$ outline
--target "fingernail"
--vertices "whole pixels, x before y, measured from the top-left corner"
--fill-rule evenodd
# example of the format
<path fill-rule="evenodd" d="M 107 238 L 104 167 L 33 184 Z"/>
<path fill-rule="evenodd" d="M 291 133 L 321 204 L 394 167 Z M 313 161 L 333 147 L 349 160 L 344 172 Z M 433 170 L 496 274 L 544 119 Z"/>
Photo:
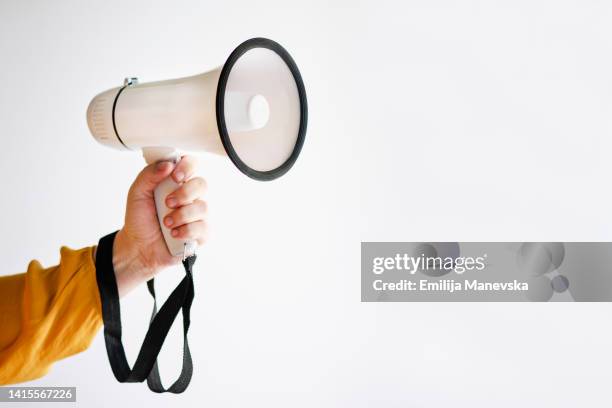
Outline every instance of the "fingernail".
<path fill-rule="evenodd" d="M 177 204 L 177 200 L 174 198 L 172 197 L 167 199 L 167 205 L 172 208 L 176 206 Z"/>
<path fill-rule="evenodd" d="M 169 227 L 173 224 L 173 219 L 170 217 L 166 217 L 164 223 L 165 221 L 165 225 Z"/>
<path fill-rule="evenodd" d="M 161 172 L 165 171 L 170 164 L 169 162 L 165 161 L 161 161 L 156 164 L 156 170 L 157 172 Z"/>
<path fill-rule="evenodd" d="M 184 178 L 185 176 L 183 172 L 178 171 L 178 172 L 175 173 L 175 178 L 177 182 L 181 182 Z"/>
<path fill-rule="evenodd" d="M 174 237 L 176 237 L 178 234 L 178 230 L 174 229 L 171 231 L 171 235 Z"/>

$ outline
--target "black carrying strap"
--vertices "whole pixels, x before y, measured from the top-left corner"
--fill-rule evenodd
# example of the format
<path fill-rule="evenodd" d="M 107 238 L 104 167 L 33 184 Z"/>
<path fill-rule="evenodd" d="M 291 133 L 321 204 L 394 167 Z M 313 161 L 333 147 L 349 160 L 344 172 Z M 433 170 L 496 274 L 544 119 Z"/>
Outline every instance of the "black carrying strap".
<path fill-rule="evenodd" d="M 182 309 L 183 317 L 183 364 L 181 373 L 176 381 L 167 389 L 164 388 L 161 382 L 157 361 L 155 361 L 152 369 L 147 378 L 147 384 L 152 391 L 160 393 L 166 392 L 177 393 L 181 393 L 188 387 L 193 371 L 192 360 L 188 342 L 188 332 L 190 324 L 190 310 L 194 295 L 192 272 L 193 265 L 196 259 L 195 254 L 185 259 L 183 263 L 186 273 L 185 279 L 189 278 L 190 286 L 190 292 L 185 299 Z M 153 278 L 147 282 L 149 291 L 154 301 L 153 310 L 151 318 L 152 323 L 157 313 L 157 304 Z"/>
<path fill-rule="evenodd" d="M 191 379 L 193 371 L 192 361 L 187 339 L 190 322 L 190 309 L 193 301 L 194 293 L 192 270 L 196 255 L 186 258 L 183 262 L 186 275 L 170 295 L 158 312 L 153 278 L 147 284 L 154 301 L 153 312 L 148 330 L 133 368 L 129 367 L 121 338 L 122 334 L 119 297 L 112 260 L 112 251 L 116 231 L 100 239 L 97 250 L 96 259 L 96 273 L 99 291 L 101 296 L 105 343 L 111 367 L 116 378 L 120 382 L 143 382 L 146 377 L 149 388 L 153 391 L 160 393 L 164 392 L 181 393 L 186 389 Z M 178 313 L 182 309 L 183 315 L 184 346 L 183 353 L 183 367 L 179 377 L 172 386 L 166 389 L 162 385 L 156 360 L 167 335 Z"/>

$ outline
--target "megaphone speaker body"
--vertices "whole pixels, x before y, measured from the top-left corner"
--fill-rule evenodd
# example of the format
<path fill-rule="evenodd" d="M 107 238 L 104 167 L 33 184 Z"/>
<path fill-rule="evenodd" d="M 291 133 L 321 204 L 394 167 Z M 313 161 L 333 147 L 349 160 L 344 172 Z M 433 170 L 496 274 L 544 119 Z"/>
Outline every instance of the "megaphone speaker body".
<path fill-rule="evenodd" d="M 88 110 L 88 122 L 93 135 L 99 142 L 120 149 L 136 150 L 151 147 L 172 147 L 187 151 L 204 151 L 221 154 L 226 154 L 217 129 L 215 109 L 216 88 L 221 70 L 216 69 L 200 75 L 184 78 L 140 84 L 128 79 L 125 85 L 105 92 L 94 98 Z"/>
<path fill-rule="evenodd" d="M 292 167 L 300 152 L 304 141 L 307 121 L 307 106 L 305 90 L 300 74 L 294 61 L 284 48 L 269 39 L 255 38 L 243 43 L 233 51 L 224 65 L 199 75 L 183 78 L 140 84 L 134 78 L 125 80 L 124 85 L 101 93 L 92 100 L 87 111 L 88 126 L 95 139 L 102 144 L 121 150 L 141 150 L 148 164 L 163 160 L 178 160 L 180 151 L 202 151 L 228 156 L 238 169 L 250 177 L 259 180 L 272 180 L 284 174 Z M 161 229 L 171 254 L 187 256 L 195 251 L 194 243 L 173 238 L 161 221 L 170 210 L 165 205 L 165 197 L 179 186 L 169 177 L 155 189 L 155 199 Z"/>

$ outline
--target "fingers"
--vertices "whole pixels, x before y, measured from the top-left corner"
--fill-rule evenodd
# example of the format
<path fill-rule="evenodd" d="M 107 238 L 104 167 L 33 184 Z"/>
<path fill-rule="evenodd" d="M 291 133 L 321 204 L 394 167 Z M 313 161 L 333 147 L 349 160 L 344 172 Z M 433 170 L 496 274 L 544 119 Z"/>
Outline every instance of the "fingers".
<path fill-rule="evenodd" d="M 132 185 L 132 192 L 138 196 L 142 196 L 151 197 L 156 186 L 167 177 L 170 175 L 178 184 L 192 177 L 195 171 L 197 162 L 193 156 L 183 156 L 176 165 L 169 161 L 163 161 L 146 166 L 139 174 Z M 189 190 L 185 193 L 191 194 Z M 193 196 L 191 201 L 196 198 Z"/>
<path fill-rule="evenodd" d="M 167 208 L 175 208 L 189 204 L 193 202 L 204 195 L 207 186 L 205 180 L 200 177 L 196 177 L 189 180 L 172 193 L 167 196 L 166 201 Z"/>
<path fill-rule="evenodd" d="M 201 245 L 206 241 L 206 236 L 207 232 L 206 223 L 202 220 L 186 224 L 171 230 L 171 235 L 176 238 L 182 239 L 195 240 Z"/>
<path fill-rule="evenodd" d="M 195 172 L 197 166 L 197 162 L 195 157 L 186 155 L 187 156 L 183 156 L 176 166 L 172 174 L 172 178 L 176 181 L 174 182 L 180 183 L 191 178 L 191 177 Z"/>
<path fill-rule="evenodd" d="M 164 219 L 164 224 L 170 228 L 175 228 L 182 225 L 203 220 L 207 212 L 207 203 L 201 200 L 197 200 L 192 203 L 181 207 L 169 213 Z"/>
<path fill-rule="evenodd" d="M 204 195 L 207 186 L 205 180 L 200 177 L 193 177 L 196 167 L 196 160 L 190 156 L 183 156 L 172 172 L 171 176 L 176 183 L 184 183 L 173 192 L 166 197 L 166 206 L 173 209 L 163 220 L 166 227 L 171 228 L 171 234 L 174 238 L 193 240 L 197 241 L 200 245 L 204 243 L 206 239 L 207 229 L 204 219 L 207 211 L 207 203 L 200 199 Z"/>
<path fill-rule="evenodd" d="M 146 166 L 138 175 L 132 185 L 132 190 L 134 193 L 148 196 L 152 196 L 156 186 L 167 177 L 168 177 L 175 167 L 175 166 L 172 162 L 164 161 Z"/>

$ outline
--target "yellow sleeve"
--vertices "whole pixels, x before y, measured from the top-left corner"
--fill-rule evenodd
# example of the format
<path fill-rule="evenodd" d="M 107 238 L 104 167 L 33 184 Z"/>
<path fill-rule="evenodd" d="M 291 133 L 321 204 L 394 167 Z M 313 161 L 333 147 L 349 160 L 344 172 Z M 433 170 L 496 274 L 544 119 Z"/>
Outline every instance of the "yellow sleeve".
<path fill-rule="evenodd" d="M 96 279 L 96 273 L 93 255 L 93 247 L 76 250 L 62 247 L 60 265 L 44 269 L 38 261 L 31 261 L 25 274 L 0 277 L 0 385 L 4 385 L 32 380 L 45 375 L 54 362 L 87 349 L 102 323 L 101 304 Z"/>

